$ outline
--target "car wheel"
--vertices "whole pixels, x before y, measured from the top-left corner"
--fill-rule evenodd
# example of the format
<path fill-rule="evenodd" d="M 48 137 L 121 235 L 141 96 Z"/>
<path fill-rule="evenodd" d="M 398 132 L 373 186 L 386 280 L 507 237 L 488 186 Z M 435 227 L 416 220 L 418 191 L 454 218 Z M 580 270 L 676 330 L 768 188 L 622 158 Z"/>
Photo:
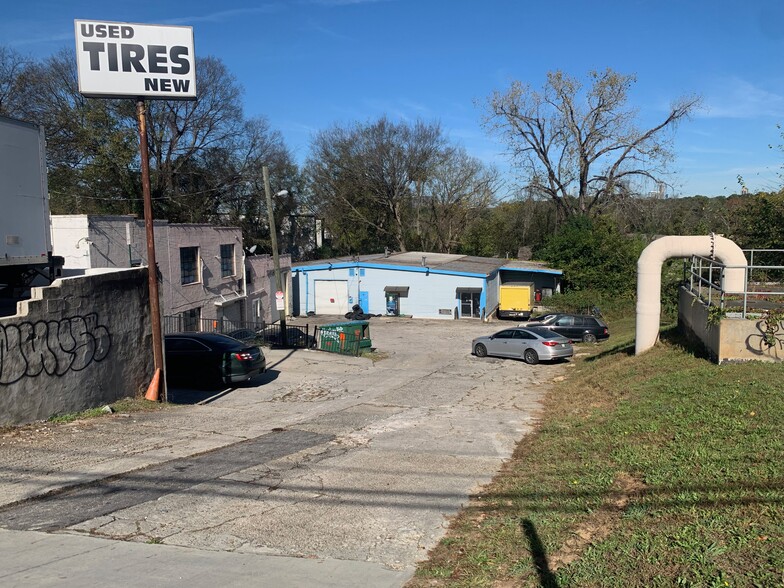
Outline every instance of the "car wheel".
<path fill-rule="evenodd" d="M 590 333 L 587 333 L 583 335 L 582 340 L 583 342 L 588 343 L 595 343 L 597 340 L 596 336 Z"/>
<path fill-rule="evenodd" d="M 480 343 L 476 345 L 475 350 L 475 355 L 478 357 L 486 357 L 487 355 L 487 351 L 486 346 Z"/>
<path fill-rule="evenodd" d="M 532 349 L 527 349 L 524 353 L 524 358 L 525 362 L 531 365 L 535 365 L 539 362 L 539 358 L 537 352 Z"/>

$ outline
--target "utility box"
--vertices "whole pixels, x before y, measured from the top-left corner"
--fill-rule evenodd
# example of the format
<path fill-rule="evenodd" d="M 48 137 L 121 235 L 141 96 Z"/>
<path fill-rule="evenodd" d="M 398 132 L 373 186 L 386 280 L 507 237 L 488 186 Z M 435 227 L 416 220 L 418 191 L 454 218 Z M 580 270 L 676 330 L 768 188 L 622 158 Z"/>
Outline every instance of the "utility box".
<path fill-rule="evenodd" d="M 370 349 L 372 345 L 369 330 L 369 321 L 350 321 L 348 322 L 334 323 L 321 326 L 318 330 L 317 348 L 326 351 L 350 355 L 358 355 L 365 349 Z"/>
<path fill-rule="evenodd" d="M 534 295 L 535 289 L 533 283 L 505 283 L 500 285 L 499 298 L 499 305 L 497 313 L 498 318 L 509 318 L 521 320 L 527 320 L 531 315 L 534 302 Z"/>

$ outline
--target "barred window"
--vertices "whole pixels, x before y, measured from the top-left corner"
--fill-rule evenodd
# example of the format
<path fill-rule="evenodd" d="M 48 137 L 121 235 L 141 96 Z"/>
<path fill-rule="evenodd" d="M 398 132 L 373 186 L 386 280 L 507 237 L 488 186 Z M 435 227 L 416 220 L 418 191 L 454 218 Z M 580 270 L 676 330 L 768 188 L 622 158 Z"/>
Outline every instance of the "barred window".
<path fill-rule="evenodd" d="M 220 249 L 221 275 L 223 278 L 232 276 L 235 274 L 234 263 L 234 244 L 221 244 Z"/>
<path fill-rule="evenodd" d="M 201 313 L 201 308 L 193 308 L 185 311 L 180 314 L 182 322 L 182 332 L 196 332 L 200 331 Z"/>
<path fill-rule="evenodd" d="M 199 281 L 199 270 L 198 266 L 199 252 L 199 247 L 182 247 L 180 251 L 181 279 L 181 285 L 195 283 Z"/>

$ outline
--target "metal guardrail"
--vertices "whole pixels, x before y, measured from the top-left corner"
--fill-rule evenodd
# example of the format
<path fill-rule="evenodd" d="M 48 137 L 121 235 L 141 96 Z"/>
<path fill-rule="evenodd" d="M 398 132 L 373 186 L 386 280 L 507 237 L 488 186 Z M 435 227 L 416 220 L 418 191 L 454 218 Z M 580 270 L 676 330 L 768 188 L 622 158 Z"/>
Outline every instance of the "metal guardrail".
<path fill-rule="evenodd" d="M 780 249 L 768 250 L 750 249 L 744 251 L 750 261 L 748 266 L 726 265 L 715 259 L 694 255 L 684 268 L 684 282 L 688 282 L 690 291 L 710 306 L 716 306 L 722 310 L 739 313 L 742 318 L 752 315 L 757 315 L 784 307 L 784 265 L 776 265 L 755 263 L 755 259 L 765 261 L 784 258 L 784 250 Z M 722 289 L 726 269 L 742 269 L 745 276 L 743 293 L 727 293 Z"/>

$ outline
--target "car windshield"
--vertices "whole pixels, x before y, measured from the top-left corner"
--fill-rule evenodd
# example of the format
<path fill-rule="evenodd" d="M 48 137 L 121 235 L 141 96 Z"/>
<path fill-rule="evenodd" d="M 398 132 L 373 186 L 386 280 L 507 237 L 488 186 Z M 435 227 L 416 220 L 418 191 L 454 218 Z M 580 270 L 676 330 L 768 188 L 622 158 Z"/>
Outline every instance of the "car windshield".
<path fill-rule="evenodd" d="M 542 327 L 530 327 L 525 329 L 541 338 L 549 340 L 555 339 L 559 339 L 563 338 L 562 336 L 549 329 Z"/>
<path fill-rule="evenodd" d="M 531 318 L 529 322 L 545 323 L 549 323 L 553 321 L 558 315 L 554 314 L 546 314 L 535 317 Z"/>

